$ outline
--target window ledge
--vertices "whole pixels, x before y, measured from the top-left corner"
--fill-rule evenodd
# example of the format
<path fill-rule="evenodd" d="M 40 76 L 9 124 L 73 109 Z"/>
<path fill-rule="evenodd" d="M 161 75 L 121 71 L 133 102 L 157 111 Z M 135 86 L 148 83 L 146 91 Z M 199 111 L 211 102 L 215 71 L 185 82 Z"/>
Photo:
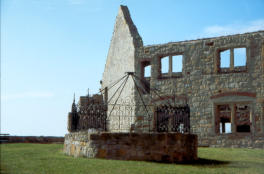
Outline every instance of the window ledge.
<path fill-rule="evenodd" d="M 222 133 L 224 134 L 219 133 L 216 135 L 220 136 L 233 137 L 241 138 L 239 137 L 244 137 L 252 135 L 252 133 L 250 132 L 237 132 L 235 133 Z"/>
<path fill-rule="evenodd" d="M 177 73 L 172 73 L 172 75 L 170 75 L 167 73 L 165 73 L 161 74 L 159 78 L 158 79 L 162 80 L 163 79 L 167 79 L 178 78 L 182 78 L 183 77 L 182 72 L 175 72 Z"/>
<path fill-rule="evenodd" d="M 221 74 L 232 73 L 240 73 L 247 72 L 247 70 L 246 66 L 237 66 L 236 68 L 235 66 L 233 70 L 232 70 L 229 68 L 219 68 L 219 72 L 217 72 Z"/>

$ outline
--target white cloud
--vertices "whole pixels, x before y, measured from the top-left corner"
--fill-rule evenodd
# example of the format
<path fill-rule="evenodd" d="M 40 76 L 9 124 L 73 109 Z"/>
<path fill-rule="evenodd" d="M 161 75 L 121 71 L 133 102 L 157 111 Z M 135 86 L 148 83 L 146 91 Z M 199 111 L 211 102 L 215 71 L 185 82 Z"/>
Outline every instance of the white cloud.
<path fill-rule="evenodd" d="M 211 37 L 228 35 L 233 34 L 238 34 L 242 33 L 251 32 L 255 31 L 264 30 L 264 19 L 260 19 L 260 20 L 251 21 L 243 23 L 242 22 L 238 23 L 235 23 L 227 25 L 222 26 L 220 25 L 215 25 L 206 27 L 201 35 L 203 37 Z"/>
<path fill-rule="evenodd" d="M 30 91 L 32 92 L 28 92 L 16 93 L 12 94 L 2 95 L 3 98 L 1 99 L 8 100 L 20 99 L 31 98 L 49 98 L 54 96 L 55 95 L 51 92 L 39 91 Z"/>

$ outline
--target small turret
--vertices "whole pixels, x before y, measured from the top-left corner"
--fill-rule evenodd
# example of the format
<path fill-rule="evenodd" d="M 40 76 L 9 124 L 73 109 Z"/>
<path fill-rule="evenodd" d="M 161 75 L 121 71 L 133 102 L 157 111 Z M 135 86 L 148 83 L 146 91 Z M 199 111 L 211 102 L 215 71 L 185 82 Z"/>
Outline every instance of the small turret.
<path fill-rule="evenodd" d="M 75 103 L 75 92 L 74 95 L 72 106 L 71 112 L 74 113 L 78 112 L 77 111 L 77 107 Z"/>
<path fill-rule="evenodd" d="M 69 132 L 73 132 L 77 130 L 78 129 L 78 125 L 79 119 L 77 111 L 77 107 L 75 103 L 75 93 L 74 96 L 72 106 L 71 112 L 68 113 L 68 130 Z"/>

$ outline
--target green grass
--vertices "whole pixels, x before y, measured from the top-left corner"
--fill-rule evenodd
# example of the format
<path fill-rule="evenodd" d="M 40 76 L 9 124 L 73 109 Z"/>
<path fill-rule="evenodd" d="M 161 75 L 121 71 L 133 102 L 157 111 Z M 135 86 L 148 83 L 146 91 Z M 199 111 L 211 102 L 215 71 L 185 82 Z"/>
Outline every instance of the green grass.
<path fill-rule="evenodd" d="M 133 161 L 106 160 L 102 159 L 98 159 L 76 158 L 64 155 L 62 151 L 63 145 L 61 144 L 0 144 L 1 152 L 1 160 L 0 171 L 4 174 L 98 174 L 144 174 L 160 174 L 193 173 L 210 174 L 217 173 L 221 174 L 225 173 L 228 174 L 232 173 L 249 174 L 264 173 L 264 150 L 250 149 L 213 148 L 199 148 L 198 153 L 200 160 L 194 164 L 168 164 L 151 162 Z"/>

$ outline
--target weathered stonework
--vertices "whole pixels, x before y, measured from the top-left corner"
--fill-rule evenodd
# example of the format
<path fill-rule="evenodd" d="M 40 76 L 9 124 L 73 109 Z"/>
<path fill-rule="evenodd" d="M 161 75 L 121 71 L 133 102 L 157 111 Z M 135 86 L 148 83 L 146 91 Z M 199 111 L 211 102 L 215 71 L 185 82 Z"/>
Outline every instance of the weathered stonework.
<path fill-rule="evenodd" d="M 114 94 L 120 84 L 120 83 L 109 90 L 104 88 L 109 88 L 110 85 L 125 75 L 126 72 L 136 72 L 135 62 L 136 50 L 139 48 L 143 47 L 143 43 L 132 21 L 127 7 L 125 6 L 121 6 L 118 13 L 110 46 L 108 54 L 102 81 L 102 90 L 108 91 L 105 99 L 105 100 L 109 100 L 108 111 L 108 116 L 112 108 L 114 103 L 118 97 L 116 94 L 110 101 L 110 99 Z M 113 132 L 117 131 L 128 132 L 130 129 L 130 124 L 126 124 L 126 118 L 120 117 L 116 115 L 114 110 L 110 117 L 108 118 L 110 123 L 108 129 Z M 135 99 L 134 84 L 132 79 L 128 79 L 125 87 L 122 93 L 117 102 L 117 104 L 124 103 L 122 102 L 127 101 L 130 103 L 135 103 Z M 131 115 L 135 115 L 135 107 L 131 111 Z M 117 118 L 122 121 L 122 123 L 118 122 L 118 124 L 115 123 Z M 119 127 L 120 123 L 122 128 Z"/>
<path fill-rule="evenodd" d="M 154 134 L 120 133 L 96 133 L 90 134 L 86 132 L 79 132 L 77 133 L 70 133 L 65 136 L 64 151 L 67 155 L 71 155 L 77 157 L 100 158 L 112 159 L 127 160 L 136 160 L 164 162 L 183 162 L 197 160 L 197 135 L 174 133 L 158 133 Z"/>
<path fill-rule="evenodd" d="M 226 134 L 220 135 L 213 137 L 206 137 L 204 138 L 200 137 L 198 142 L 199 146 L 209 147 L 223 147 L 242 148 L 259 148 L 263 149 L 264 147 L 264 138 L 263 134 L 261 134 L 253 136 L 250 134 L 246 133 L 242 133 L 236 134 L 238 133 L 235 133 L 231 134 Z"/>
<path fill-rule="evenodd" d="M 118 13 L 101 83 L 101 89 L 102 95 L 98 95 L 81 97 L 78 107 L 73 102 L 72 109 L 68 116 L 68 129 L 71 133 L 66 135 L 64 152 L 68 155 L 116 159 L 170 161 L 192 160 L 197 158 L 197 137 L 191 134 L 197 134 L 199 146 L 222 147 L 235 147 L 264 148 L 264 31 L 255 32 L 219 37 L 169 43 L 165 44 L 144 46 L 141 38 L 131 18 L 127 6 L 121 6 Z M 182 70 L 178 72 L 173 72 L 173 58 L 176 54 L 182 56 Z M 235 57 L 237 48 L 245 49 L 244 64 L 238 66 Z M 228 59 L 229 63 L 228 68 L 221 65 L 222 58 L 221 54 L 226 51 L 230 53 Z M 162 72 L 162 61 L 163 57 L 168 57 L 168 72 Z M 144 77 L 145 66 L 151 66 L 151 77 Z M 133 72 L 133 77 L 138 78 L 136 83 L 130 76 L 125 76 L 126 72 Z M 186 134 L 167 133 L 169 134 L 156 133 L 161 131 L 170 132 L 192 133 Z M 109 133 L 95 133 L 91 134 L 94 130 L 100 132 L 108 131 Z M 141 96 L 137 90 L 138 86 L 142 92 Z M 159 120 L 164 121 L 159 124 Z M 144 106 L 141 97 L 143 98 Z"/>
<path fill-rule="evenodd" d="M 249 138 L 263 137 L 264 129 L 264 35 L 264 31 L 241 34 L 219 37 L 169 43 L 165 44 L 144 46 L 141 38 L 137 30 L 130 17 L 127 7 L 121 6 L 117 17 L 114 31 L 104 71 L 102 82 L 102 89 L 106 88 L 109 84 L 123 76 L 125 72 L 130 71 L 134 72 L 139 77 L 144 77 L 144 66 L 149 65 L 151 66 L 150 88 L 159 90 L 163 99 L 161 102 L 158 97 L 154 100 L 150 100 L 147 96 L 143 96 L 147 104 L 157 105 L 166 103 L 168 101 L 175 103 L 187 103 L 190 108 L 190 117 L 191 133 L 198 135 L 199 139 L 208 140 L 208 145 L 213 146 L 232 146 L 231 143 L 221 143 L 223 139 L 223 135 L 219 134 L 218 125 L 217 107 L 221 104 L 228 104 L 236 109 L 238 104 L 245 103 L 250 107 L 248 117 L 250 132 L 246 134 L 237 132 L 235 114 L 234 108 L 232 110 L 231 118 L 232 130 L 231 134 L 240 134 L 241 140 L 235 140 L 229 139 L 230 142 L 235 141 L 243 142 Z M 235 48 L 246 48 L 246 66 L 234 67 L 234 59 L 230 60 L 230 68 L 220 68 L 220 52 L 224 50 L 230 49 L 231 58 L 233 57 Z M 178 73 L 169 72 L 166 74 L 161 74 L 161 58 L 175 55 L 182 55 L 182 72 Z M 140 100 L 132 81 L 130 81 L 121 96 L 121 100 L 131 99 L 134 103 L 138 103 Z M 136 106 L 131 114 L 135 117 L 135 121 L 140 120 L 144 121 L 146 114 L 143 106 Z M 108 90 L 108 94 L 104 93 L 104 98 L 109 99 L 114 93 Z M 155 111 L 155 107 L 148 107 L 154 119 Z M 109 121 L 110 126 L 116 124 L 116 118 Z M 251 142 L 251 145 L 246 143 L 242 147 L 256 147 Z M 128 132 L 130 128 L 129 126 L 121 131 Z M 153 129 L 154 131 L 155 119 L 152 120 Z M 150 94 L 155 97 L 152 90 L 150 90 Z M 263 140 L 261 145 L 257 147 L 263 147 Z M 212 142 L 211 139 L 217 139 Z M 201 141 L 198 142 L 203 145 Z"/>

